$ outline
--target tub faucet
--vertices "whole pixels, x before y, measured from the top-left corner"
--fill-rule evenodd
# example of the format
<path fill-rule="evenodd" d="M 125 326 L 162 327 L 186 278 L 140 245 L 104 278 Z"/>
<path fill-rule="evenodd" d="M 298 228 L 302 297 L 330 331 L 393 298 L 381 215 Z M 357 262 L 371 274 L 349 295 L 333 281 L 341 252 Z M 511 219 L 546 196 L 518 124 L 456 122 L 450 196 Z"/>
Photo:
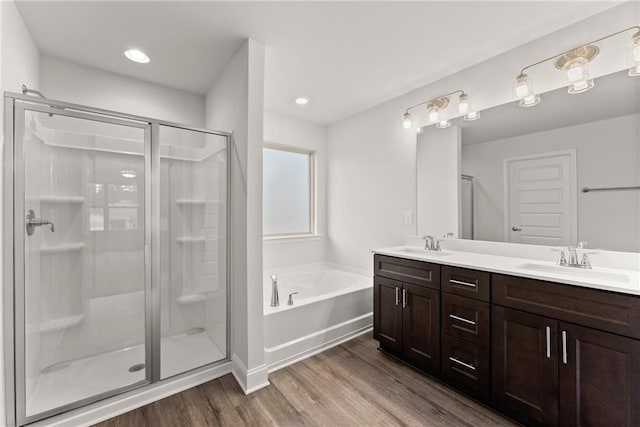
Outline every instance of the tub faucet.
<path fill-rule="evenodd" d="M 275 307 L 279 306 L 279 298 L 277 282 L 277 275 L 271 275 L 272 287 L 272 291 L 271 302 L 270 307 Z"/>
<path fill-rule="evenodd" d="M 292 292 L 294 293 L 290 293 L 288 299 L 288 303 L 287 303 L 289 306 L 294 305 L 293 295 L 298 294 L 298 292 Z"/>

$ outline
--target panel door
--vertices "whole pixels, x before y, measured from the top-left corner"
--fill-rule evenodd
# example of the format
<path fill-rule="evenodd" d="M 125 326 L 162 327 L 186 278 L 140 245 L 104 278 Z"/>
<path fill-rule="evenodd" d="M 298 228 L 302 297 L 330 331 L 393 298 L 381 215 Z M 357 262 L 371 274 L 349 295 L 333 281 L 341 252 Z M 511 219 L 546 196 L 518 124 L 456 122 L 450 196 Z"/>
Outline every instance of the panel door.
<path fill-rule="evenodd" d="M 574 173 L 575 153 L 569 152 L 560 154 L 539 155 L 534 158 L 514 159 L 505 160 L 505 183 L 507 202 L 505 231 L 509 242 L 531 244 L 556 245 L 567 245 L 576 243 L 576 182 Z"/>
<path fill-rule="evenodd" d="M 493 341 L 492 364 L 492 398 L 503 411 L 528 425 L 558 426 L 558 344 L 557 321 L 552 319 L 494 305 L 492 313 L 492 337 Z"/>
<path fill-rule="evenodd" d="M 584 327 L 564 323 L 560 323 L 561 337 L 562 353 L 559 373 L 560 383 L 560 426 L 640 426 L 640 341 Z"/>
<path fill-rule="evenodd" d="M 403 283 L 403 308 L 402 313 L 403 335 L 403 355 L 418 367 L 427 371 L 438 372 L 440 365 L 440 310 L 439 291 L 425 287 Z"/>
<path fill-rule="evenodd" d="M 400 303 L 400 297 L 402 290 L 402 283 L 397 281 L 376 276 L 375 275 L 374 282 L 374 338 L 379 341 L 381 347 L 388 351 L 400 353 L 402 349 L 402 307 Z"/>

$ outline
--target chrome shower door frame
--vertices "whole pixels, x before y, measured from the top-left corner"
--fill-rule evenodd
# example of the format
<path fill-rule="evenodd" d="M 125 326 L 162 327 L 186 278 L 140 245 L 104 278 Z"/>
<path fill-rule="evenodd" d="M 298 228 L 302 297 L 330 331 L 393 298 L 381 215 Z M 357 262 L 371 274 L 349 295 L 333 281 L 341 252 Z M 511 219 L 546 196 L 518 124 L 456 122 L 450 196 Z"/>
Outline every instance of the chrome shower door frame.
<path fill-rule="evenodd" d="M 3 240 L 2 244 L 3 254 L 3 312 L 5 393 L 6 421 L 9 426 L 26 424 L 56 415 L 160 381 L 161 338 L 160 281 L 160 156 L 159 126 L 166 126 L 225 137 L 226 159 L 226 284 L 226 351 L 225 358 L 194 370 L 226 363 L 230 360 L 230 328 L 231 272 L 230 268 L 231 204 L 231 159 L 232 133 L 218 131 L 70 103 L 38 98 L 12 93 L 5 93 L 3 165 Z M 134 384 L 27 417 L 25 397 L 25 374 L 24 237 L 24 178 L 15 178 L 16 166 L 24 162 L 22 150 L 25 111 L 34 111 L 144 129 L 145 199 L 144 261 L 145 267 L 145 379 Z"/>

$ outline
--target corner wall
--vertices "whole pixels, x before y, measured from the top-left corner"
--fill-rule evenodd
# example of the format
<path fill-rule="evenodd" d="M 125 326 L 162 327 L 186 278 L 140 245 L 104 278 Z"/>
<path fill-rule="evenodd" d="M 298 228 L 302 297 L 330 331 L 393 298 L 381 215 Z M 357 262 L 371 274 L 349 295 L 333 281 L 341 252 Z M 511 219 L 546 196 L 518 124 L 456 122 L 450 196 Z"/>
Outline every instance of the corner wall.
<path fill-rule="evenodd" d="M 207 93 L 205 106 L 207 127 L 233 132 L 231 171 L 231 210 L 230 225 L 232 233 L 231 248 L 231 348 L 233 373 L 244 391 L 248 393 L 268 385 L 267 372 L 264 354 L 262 268 L 262 173 L 264 70 L 265 45 L 249 39 L 236 54 L 224 71 Z"/>
<path fill-rule="evenodd" d="M 315 236 L 263 239 L 263 255 L 264 269 L 269 269 L 293 265 L 326 262 L 326 221 L 327 207 L 326 181 L 327 161 L 326 128 L 322 126 L 274 113 L 264 113 L 264 141 L 314 151 L 316 180 L 315 184 L 316 232 Z"/>

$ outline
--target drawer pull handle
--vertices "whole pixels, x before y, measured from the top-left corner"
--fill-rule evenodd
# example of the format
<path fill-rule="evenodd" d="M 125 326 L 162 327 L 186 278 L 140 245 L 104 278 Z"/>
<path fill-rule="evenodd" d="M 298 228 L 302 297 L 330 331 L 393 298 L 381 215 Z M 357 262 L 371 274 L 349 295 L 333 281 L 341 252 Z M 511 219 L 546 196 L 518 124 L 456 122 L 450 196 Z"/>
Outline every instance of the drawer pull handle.
<path fill-rule="evenodd" d="M 407 291 L 408 290 L 404 289 L 402 291 L 402 306 L 404 309 L 407 305 Z"/>
<path fill-rule="evenodd" d="M 399 304 L 399 288 L 397 287 L 395 287 L 395 305 L 398 306 Z"/>
<path fill-rule="evenodd" d="M 566 331 L 562 331 L 562 346 L 563 348 L 562 361 L 565 366 L 568 362 L 567 351 L 567 333 Z"/>
<path fill-rule="evenodd" d="M 458 364 L 463 366 L 474 371 L 476 370 L 476 367 L 470 364 L 463 362 L 456 358 L 452 356 L 450 356 L 449 359 L 451 361 Z"/>
<path fill-rule="evenodd" d="M 449 281 L 451 284 L 455 284 L 464 286 L 469 287 L 475 288 L 478 286 L 475 284 L 463 281 L 455 280 L 456 279 L 451 279 Z"/>
<path fill-rule="evenodd" d="M 468 319 L 451 314 L 449 314 L 449 316 L 451 319 L 466 323 L 472 325 L 476 325 L 476 322 Z"/>

